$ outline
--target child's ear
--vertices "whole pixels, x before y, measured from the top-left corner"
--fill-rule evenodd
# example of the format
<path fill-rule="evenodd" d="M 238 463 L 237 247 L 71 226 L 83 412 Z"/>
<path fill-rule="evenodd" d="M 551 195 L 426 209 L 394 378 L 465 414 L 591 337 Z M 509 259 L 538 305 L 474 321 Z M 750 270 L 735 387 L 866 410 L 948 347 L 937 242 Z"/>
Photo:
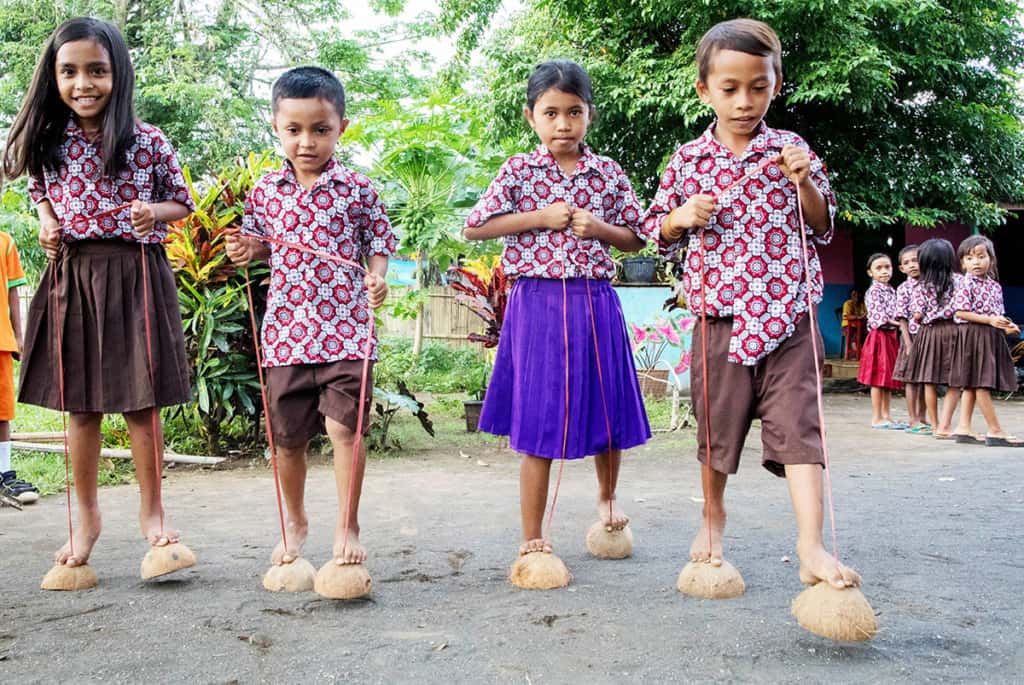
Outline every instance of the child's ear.
<path fill-rule="evenodd" d="M 350 121 L 348 118 L 344 118 L 341 122 L 339 134 L 339 137 L 344 134 L 346 130 L 350 123 Z"/>
<path fill-rule="evenodd" d="M 706 84 L 699 79 L 698 78 L 695 85 L 698 95 L 701 101 L 705 104 L 710 105 L 710 95 Z"/>
<path fill-rule="evenodd" d="M 780 77 L 776 81 L 773 91 L 772 98 L 774 99 L 780 92 L 783 81 Z"/>
<path fill-rule="evenodd" d="M 528 106 L 524 106 L 522 112 L 524 117 L 532 129 L 536 129 L 532 110 Z"/>

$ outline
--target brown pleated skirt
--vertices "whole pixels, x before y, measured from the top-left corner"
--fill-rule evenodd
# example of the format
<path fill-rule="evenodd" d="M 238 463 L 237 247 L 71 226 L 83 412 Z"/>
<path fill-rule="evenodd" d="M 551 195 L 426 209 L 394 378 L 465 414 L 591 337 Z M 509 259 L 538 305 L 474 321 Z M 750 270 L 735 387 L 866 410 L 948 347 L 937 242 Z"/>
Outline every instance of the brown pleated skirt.
<path fill-rule="evenodd" d="M 910 334 L 910 345 L 905 344 L 903 335 L 898 332 L 899 347 L 893 372 L 893 378 L 898 381 L 905 382 L 910 353 L 917 335 L 918 334 Z"/>
<path fill-rule="evenodd" d="M 903 380 L 906 382 L 936 385 L 948 385 L 958 342 L 958 326 L 951 318 L 924 325 L 914 339 Z"/>
<path fill-rule="evenodd" d="M 61 328 L 65 410 L 72 412 L 121 413 L 185 403 L 191 400 L 188 365 L 174 276 L 162 245 L 147 245 L 145 249 L 148 283 L 143 280 L 141 244 L 114 239 L 70 242 L 64 245 L 60 258 L 48 266 L 34 297 L 29 311 L 21 370 L 19 401 L 58 410 L 61 406 L 57 341 L 56 331 Z M 154 379 L 151 383 L 147 345 L 144 294 L 148 292 Z"/>
<path fill-rule="evenodd" d="M 958 324 L 958 342 L 954 357 L 950 385 L 954 387 L 973 389 L 981 388 L 1003 392 L 1010 392 L 1017 389 L 1017 376 L 1005 335 L 1001 330 L 988 325 L 974 323 Z"/>

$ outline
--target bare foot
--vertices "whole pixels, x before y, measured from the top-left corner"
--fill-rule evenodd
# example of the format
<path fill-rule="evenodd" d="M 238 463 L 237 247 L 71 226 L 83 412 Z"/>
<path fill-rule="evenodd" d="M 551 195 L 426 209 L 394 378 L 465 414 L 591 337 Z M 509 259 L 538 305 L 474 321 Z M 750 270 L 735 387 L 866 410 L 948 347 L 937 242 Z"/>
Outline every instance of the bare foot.
<path fill-rule="evenodd" d="M 152 546 L 164 546 L 175 543 L 180 542 L 180 533 L 169 524 L 165 516 L 162 527 L 159 511 L 148 514 L 144 513 L 140 513 L 140 524 L 143 535 Z"/>
<path fill-rule="evenodd" d="M 622 530 L 629 522 L 629 517 L 620 510 L 613 498 L 609 504 L 608 500 L 599 499 L 597 507 L 600 519 L 608 532 Z"/>
<path fill-rule="evenodd" d="M 861 578 L 857 572 L 838 562 L 821 544 L 801 548 L 798 544 L 797 553 L 801 563 L 799 574 L 801 582 L 807 585 L 813 585 L 823 581 L 827 582 L 837 589 L 843 589 L 847 587 L 856 587 L 860 585 Z"/>
<path fill-rule="evenodd" d="M 287 550 L 283 540 L 273 550 L 271 559 L 274 566 L 291 563 L 301 557 L 302 551 L 308 535 L 308 520 L 290 521 L 287 525 L 286 533 L 287 539 Z"/>
<path fill-rule="evenodd" d="M 691 546 L 690 553 L 690 561 L 710 563 L 714 566 L 722 566 L 722 540 L 726 523 L 726 512 L 722 509 L 709 513 L 706 505 L 700 528 Z"/>
<path fill-rule="evenodd" d="M 349 530 L 346 540 L 344 531 L 337 531 L 333 548 L 333 553 L 335 560 L 338 565 L 354 564 L 361 564 L 367 559 L 367 551 L 359 541 L 358 530 Z"/>
<path fill-rule="evenodd" d="M 80 515 L 78 523 L 73 532 L 72 539 L 53 555 L 57 565 L 80 566 L 87 564 L 93 548 L 101 533 L 101 515 L 97 509 L 94 514 Z M 73 540 L 74 555 L 70 554 Z"/>
<path fill-rule="evenodd" d="M 537 538 L 525 541 L 521 545 L 519 551 L 520 556 L 535 552 L 552 553 L 552 546 L 548 541 L 542 538 Z"/>

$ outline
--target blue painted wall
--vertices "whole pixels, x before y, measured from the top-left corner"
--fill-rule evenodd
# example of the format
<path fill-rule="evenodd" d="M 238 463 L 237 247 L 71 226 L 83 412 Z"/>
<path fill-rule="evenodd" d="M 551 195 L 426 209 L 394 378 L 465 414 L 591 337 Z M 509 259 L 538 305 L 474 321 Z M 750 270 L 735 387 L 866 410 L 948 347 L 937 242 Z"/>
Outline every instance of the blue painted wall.
<path fill-rule="evenodd" d="M 633 323 L 640 325 L 654 322 L 659 316 L 664 318 L 667 313 L 662 308 L 663 303 L 671 296 L 672 290 L 669 286 L 646 287 L 614 286 L 614 290 L 619 297 L 627 325 Z M 670 362 L 674 368 L 684 348 L 689 349 L 692 336 L 688 335 L 683 339 L 681 347 L 669 345 L 661 357 Z M 685 391 L 689 386 L 689 372 L 688 370 L 678 378 L 681 389 Z"/>
<path fill-rule="evenodd" d="M 824 287 L 823 299 L 819 309 L 819 327 L 821 331 L 827 356 L 839 356 L 841 352 L 841 319 L 835 316 L 835 310 L 842 307 L 843 303 L 849 298 L 850 291 L 854 288 L 854 284 L 844 284 L 826 283 Z"/>

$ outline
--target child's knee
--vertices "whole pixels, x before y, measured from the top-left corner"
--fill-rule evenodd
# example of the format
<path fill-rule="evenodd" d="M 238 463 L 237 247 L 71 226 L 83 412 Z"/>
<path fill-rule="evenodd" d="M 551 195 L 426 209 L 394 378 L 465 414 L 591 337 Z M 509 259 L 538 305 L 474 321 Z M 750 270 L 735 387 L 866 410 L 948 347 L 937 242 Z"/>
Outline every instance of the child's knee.
<path fill-rule="evenodd" d="M 351 447 L 354 443 L 355 439 L 355 431 L 347 426 L 328 417 L 325 421 L 326 432 L 333 446 Z"/>

